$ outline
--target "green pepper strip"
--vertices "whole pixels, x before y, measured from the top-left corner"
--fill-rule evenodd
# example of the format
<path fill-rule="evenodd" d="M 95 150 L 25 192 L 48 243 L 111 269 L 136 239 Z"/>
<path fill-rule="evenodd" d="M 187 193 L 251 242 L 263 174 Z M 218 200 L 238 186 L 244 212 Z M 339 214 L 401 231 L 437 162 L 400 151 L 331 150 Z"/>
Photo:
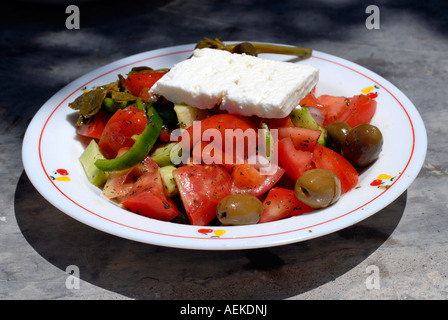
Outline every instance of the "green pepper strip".
<path fill-rule="evenodd" d="M 162 119 L 153 106 L 149 107 L 147 112 L 148 122 L 144 130 L 137 138 L 135 142 L 128 151 L 119 157 L 112 159 L 99 159 L 94 163 L 100 170 L 107 171 L 116 171 L 128 169 L 142 161 L 149 152 L 160 134 L 163 123 Z"/>

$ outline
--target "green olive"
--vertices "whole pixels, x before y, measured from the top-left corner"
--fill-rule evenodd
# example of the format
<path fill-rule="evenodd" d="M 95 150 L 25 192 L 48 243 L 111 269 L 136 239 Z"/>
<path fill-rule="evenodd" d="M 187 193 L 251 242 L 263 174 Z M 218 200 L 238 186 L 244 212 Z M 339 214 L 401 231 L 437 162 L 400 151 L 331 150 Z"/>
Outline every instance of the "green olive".
<path fill-rule="evenodd" d="M 361 168 L 365 167 L 374 162 L 378 157 L 382 149 L 383 141 L 383 137 L 381 132 L 377 127 L 370 124 L 360 124 L 351 130 L 348 134 L 342 146 L 342 155 L 356 167 Z"/>
<path fill-rule="evenodd" d="M 252 195 L 248 194 L 233 194 L 227 196 L 220 201 L 217 208 L 217 217 L 220 222 L 224 225 L 241 225 L 256 224 L 259 220 L 263 211 L 263 206 L 261 201 L 256 197 Z"/>
<path fill-rule="evenodd" d="M 304 203 L 315 209 L 325 208 L 336 202 L 340 198 L 341 192 L 341 185 L 340 180 L 332 171 L 323 169 L 312 169 L 306 171 L 300 176 L 295 185 L 295 193 L 298 199 Z"/>
<path fill-rule="evenodd" d="M 342 146 L 345 140 L 347 135 L 351 130 L 351 128 L 347 123 L 343 122 L 335 122 L 328 125 L 327 130 L 328 138 L 330 145 L 331 149 L 336 150 L 334 151 L 340 152 Z"/>
<path fill-rule="evenodd" d="M 244 54 L 254 56 L 258 56 L 257 51 L 254 46 L 250 43 L 246 42 L 243 42 L 238 44 L 232 49 L 232 53 Z"/>

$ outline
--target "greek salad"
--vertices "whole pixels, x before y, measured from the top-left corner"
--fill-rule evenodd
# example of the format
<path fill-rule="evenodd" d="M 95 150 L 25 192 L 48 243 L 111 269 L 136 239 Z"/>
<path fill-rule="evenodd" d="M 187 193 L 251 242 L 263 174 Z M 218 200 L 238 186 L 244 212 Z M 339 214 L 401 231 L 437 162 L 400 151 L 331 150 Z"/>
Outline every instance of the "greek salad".
<path fill-rule="evenodd" d="M 358 185 L 359 174 L 377 159 L 382 148 L 383 138 L 380 130 L 370 122 L 376 111 L 377 103 L 374 95 L 362 94 L 351 96 L 316 95 L 315 89 L 311 89 L 287 116 L 280 118 L 245 116 L 220 109 L 218 104 L 208 109 L 172 101 L 151 91 L 157 82 L 169 73 L 171 69 L 156 69 L 144 66 L 132 68 L 125 76 L 119 75 L 116 81 L 85 92 L 68 105 L 79 114 L 75 125 L 77 134 L 87 139 L 86 147 L 80 159 L 89 182 L 101 189 L 102 195 L 128 211 L 153 219 L 200 226 L 213 225 L 243 225 L 269 222 L 316 211 L 332 205 Z M 244 48 L 232 46 L 233 54 L 257 55 L 257 46 L 245 43 Z M 219 51 L 227 48 L 212 46 L 216 43 L 209 40 L 209 47 Z"/>

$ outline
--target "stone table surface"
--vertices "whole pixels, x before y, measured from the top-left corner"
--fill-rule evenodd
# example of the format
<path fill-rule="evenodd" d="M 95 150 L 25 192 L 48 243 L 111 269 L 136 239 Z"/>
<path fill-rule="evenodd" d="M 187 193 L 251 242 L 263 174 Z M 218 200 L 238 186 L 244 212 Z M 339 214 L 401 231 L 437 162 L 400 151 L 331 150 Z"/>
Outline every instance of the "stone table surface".
<path fill-rule="evenodd" d="M 0 104 L 0 178 L 0 299 L 273 299 L 386 299 L 448 299 L 448 224 L 447 143 L 443 128 L 448 121 L 447 97 L 448 51 L 448 6 L 446 1 L 372 1 L 380 11 L 379 29 L 367 29 L 366 1 L 343 0 L 289 1 L 200 0 L 110 1 L 73 1 L 80 11 L 79 29 L 68 29 L 65 1 L 13 1 L 2 13 L 0 35 L 0 70 L 3 83 Z M 154 49 L 196 42 L 204 37 L 283 43 L 309 47 L 353 61 L 379 74 L 397 86 L 415 105 L 425 122 L 428 138 L 427 158 L 415 182 L 394 202 L 373 216 L 345 229 L 316 239 L 272 248 L 229 251 L 198 251 L 163 247 L 134 242 L 98 231 L 71 218 L 48 203 L 32 185 L 23 169 L 21 149 L 22 140 L 28 124 L 42 105 L 61 88 L 87 72 L 126 56 Z M 70 265 L 79 266 L 81 280 L 79 288 L 66 287 L 67 269 Z M 368 286 L 371 265 L 379 270 L 379 287 Z"/>

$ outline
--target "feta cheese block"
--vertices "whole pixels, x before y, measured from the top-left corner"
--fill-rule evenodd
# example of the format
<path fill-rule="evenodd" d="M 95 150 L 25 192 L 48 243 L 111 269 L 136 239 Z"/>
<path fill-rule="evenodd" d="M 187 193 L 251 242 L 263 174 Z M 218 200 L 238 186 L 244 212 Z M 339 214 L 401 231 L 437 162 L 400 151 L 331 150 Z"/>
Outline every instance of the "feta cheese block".
<path fill-rule="evenodd" d="M 175 65 L 150 89 L 151 93 L 161 95 L 173 103 L 186 104 L 202 109 L 211 109 L 217 105 L 229 113 L 250 116 L 254 115 L 265 118 L 285 118 L 313 88 L 317 84 L 319 72 L 317 68 L 308 65 L 264 59 L 257 57 L 241 54 L 233 54 L 227 51 L 206 48 L 194 50 L 192 57 Z"/>

